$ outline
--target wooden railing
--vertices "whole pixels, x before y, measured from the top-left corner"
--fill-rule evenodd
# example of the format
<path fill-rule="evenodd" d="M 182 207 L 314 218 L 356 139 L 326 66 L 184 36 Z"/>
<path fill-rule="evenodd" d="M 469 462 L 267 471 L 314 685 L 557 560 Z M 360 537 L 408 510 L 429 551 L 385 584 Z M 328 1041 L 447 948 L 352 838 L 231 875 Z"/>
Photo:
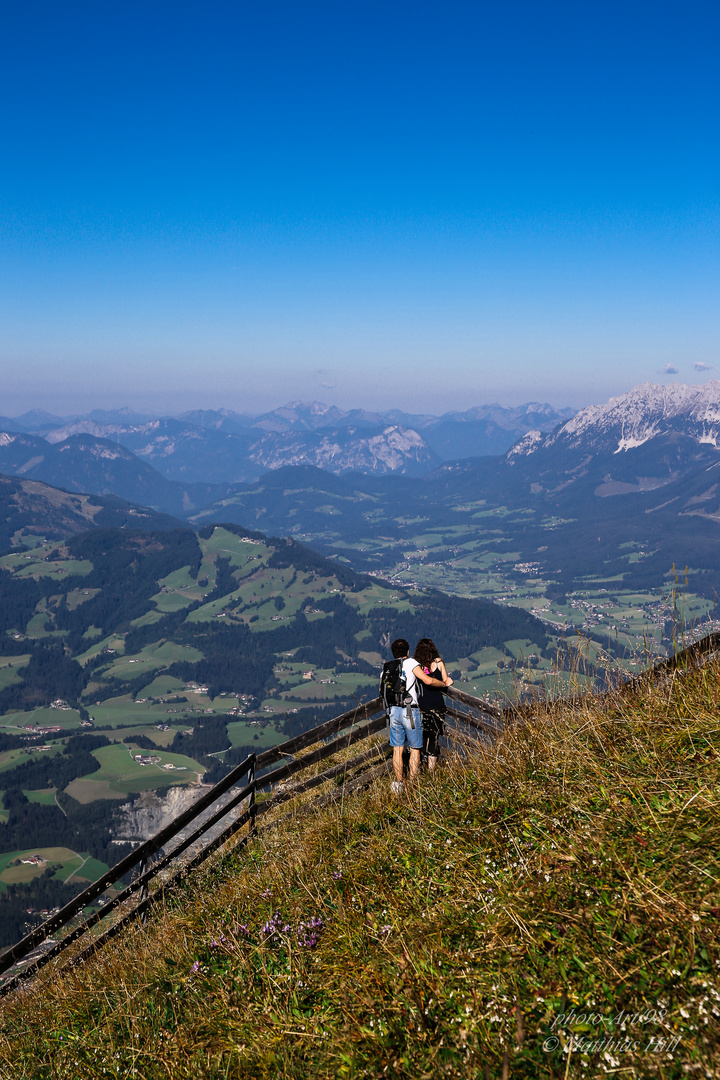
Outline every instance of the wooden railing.
<path fill-rule="evenodd" d="M 279 745 L 250 756 L 153 837 L 143 843 L 0 957 L 0 974 L 11 972 L 0 986 L 0 995 L 8 992 L 85 936 L 86 947 L 74 953 L 67 966 L 75 966 L 138 918 L 146 919 L 148 911 L 222 844 L 248 826 L 238 843 L 246 843 L 258 830 L 257 821 L 279 805 L 341 776 L 347 780 L 337 791 L 310 802 L 312 808 L 367 785 L 388 769 L 389 747 L 378 743 L 317 773 L 290 785 L 291 778 L 385 729 L 387 718 L 378 697 Z M 113 887 L 118 891 L 101 907 L 83 916 L 84 911 Z M 212 835 L 195 853 L 186 853 L 212 831 Z M 270 788 L 270 797 L 258 802 L 257 794 Z M 308 746 L 317 746 L 310 753 L 296 756 Z M 474 706 L 482 711 L 486 706 L 474 698 Z M 159 876 L 170 867 L 171 875 Z M 122 883 L 131 875 L 129 884 Z"/>
<path fill-rule="evenodd" d="M 287 784 L 293 776 L 378 733 L 386 727 L 387 717 L 378 697 L 279 745 L 250 756 L 153 837 L 143 843 L 0 957 L 0 975 L 10 973 L 0 985 L 0 995 L 7 993 L 85 936 L 88 944 L 73 955 L 66 967 L 76 966 L 138 918 L 145 920 L 150 909 L 177 887 L 196 867 L 233 835 L 243 845 L 258 832 L 257 820 L 279 805 L 341 776 L 346 782 L 334 792 L 315 798 L 305 807 L 311 810 L 366 786 L 388 770 L 389 745 L 377 742 L 363 751 L 297 783 Z M 444 692 L 450 700 L 446 712 L 460 747 L 489 741 L 501 734 L 506 724 L 522 714 L 516 707 L 501 709 L 451 686 Z M 661 677 L 679 668 L 689 666 L 720 650 L 720 633 L 708 636 L 629 682 L 629 687 L 643 678 Z M 129 875 L 135 875 L 105 905 L 83 917 L 83 911 Z M 182 860 L 181 856 L 219 825 L 217 831 L 195 852 Z M 257 794 L 271 788 L 270 797 L 258 802 Z M 311 753 L 296 757 L 301 750 L 319 744 Z M 159 877 L 168 867 L 175 867 L 170 876 Z M 228 820 L 229 815 L 240 808 L 241 812 Z M 244 836 L 236 836 L 247 825 Z"/>

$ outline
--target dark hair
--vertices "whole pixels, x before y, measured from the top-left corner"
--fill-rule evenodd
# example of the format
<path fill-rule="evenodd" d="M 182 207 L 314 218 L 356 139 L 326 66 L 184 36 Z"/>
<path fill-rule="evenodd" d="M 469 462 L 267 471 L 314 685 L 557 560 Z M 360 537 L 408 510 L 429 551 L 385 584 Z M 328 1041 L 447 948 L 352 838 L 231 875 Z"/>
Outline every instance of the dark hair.
<path fill-rule="evenodd" d="M 399 659 L 406 657 L 409 653 L 409 643 L 404 639 L 396 639 L 391 646 L 391 651 L 394 658 Z"/>
<path fill-rule="evenodd" d="M 423 668 L 429 668 L 434 661 L 439 658 L 439 652 L 433 641 L 429 638 L 423 638 L 418 641 L 415 650 L 414 657 Z"/>

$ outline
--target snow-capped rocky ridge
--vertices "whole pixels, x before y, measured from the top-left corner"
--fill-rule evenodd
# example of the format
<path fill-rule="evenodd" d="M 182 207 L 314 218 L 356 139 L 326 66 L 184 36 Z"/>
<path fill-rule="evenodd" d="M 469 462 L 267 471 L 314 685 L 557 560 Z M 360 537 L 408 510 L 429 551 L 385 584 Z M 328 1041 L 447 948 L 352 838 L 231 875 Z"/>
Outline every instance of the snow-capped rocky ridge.
<path fill-rule="evenodd" d="M 538 440 L 536 432 L 531 433 L 512 448 L 507 457 L 522 457 L 553 447 L 619 454 L 638 447 L 659 436 L 676 434 L 687 436 L 697 442 L 720 448 L 720 381 L 714 380 L 699 386 L 676 384 L 663 386 L 644 382 L 626 394 L 611 398 L 607 403 L 584 408 L 554 432 Z"/>
<path fill-rule="evenodd" d="M 526 456 L 532 453 L 543 441 L 543 433 L 538 430 L 531 430 L 508 451 L 507 457 L 510 459 L 516 456 Z"/>

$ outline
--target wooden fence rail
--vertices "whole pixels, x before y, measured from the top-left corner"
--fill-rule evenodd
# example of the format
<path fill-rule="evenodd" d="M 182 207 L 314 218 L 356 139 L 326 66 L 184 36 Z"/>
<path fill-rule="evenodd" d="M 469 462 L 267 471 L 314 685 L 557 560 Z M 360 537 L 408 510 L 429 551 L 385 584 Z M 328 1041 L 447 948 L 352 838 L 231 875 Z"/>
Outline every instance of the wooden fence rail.
<path fill-rule="evenodd" d="M 255 833 L 256 820 L 277 805 L 384 756 L 375 747 L 292 786 L 285 781 L 382 730 L 387 722 L 378 697 L 260 754 L 250 756 L 152 838 L 143 843 L 0 957 L 0 974 L 24 964 L 0 985 L 0 995 L 8 992 L 113 915 L 120 916 L 71 959 L 69 967 L 77 964 L 137 918 L 145 918 L 148 911 L 192 870 L 245 825 L 251 826 L 243 842 Z M 245 802 L 247 806 L 239 817 L 234 817 L 208 842 L 151 893 L 150 886 L 162 872 Z M 111 888 L 133 873 L 133 878 L 102 907 L 83 918 L 81 912 Z M 280 785 L 269 798 L 257 803 L 256 794 Z M 297 752 L 321 742 L 318 748 L 297 758 Z M 135 897 L 139 900 L 130 909 L 126 907 Z M 275 769 L 267 769 L 281 760 Z M 58 941 L 52 937 L 62 932 Z"/>

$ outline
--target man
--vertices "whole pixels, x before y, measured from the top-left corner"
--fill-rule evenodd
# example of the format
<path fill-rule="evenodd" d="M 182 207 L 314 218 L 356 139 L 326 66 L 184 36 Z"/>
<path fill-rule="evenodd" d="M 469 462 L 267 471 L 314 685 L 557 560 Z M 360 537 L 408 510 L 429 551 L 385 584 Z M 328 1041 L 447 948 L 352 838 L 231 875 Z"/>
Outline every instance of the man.
<path fill-rule="evenodd" d="M 422 715 L 418 707 L 417 681 L 436 688 L 443 688 L 452 684 L 452 678 L 439 679 L 427 674 L 415 659 L 409 658 L 409 643 L 404 639 L 398 639 L 391 644 L 392 655 L 397 663 L 385 664 L 381 686 L 384 698 L 389 705 L 390 727 L 390 744 L 393 749 L 393 767 L 395 778 L 391 785 L 393 794 L 399 794 L 403 787 L 403 750 L 406 742 L 410 750 L 409 776 L 412 781 L 418 774 L 420 762 L 420 754 L 423 744 Z"/>

